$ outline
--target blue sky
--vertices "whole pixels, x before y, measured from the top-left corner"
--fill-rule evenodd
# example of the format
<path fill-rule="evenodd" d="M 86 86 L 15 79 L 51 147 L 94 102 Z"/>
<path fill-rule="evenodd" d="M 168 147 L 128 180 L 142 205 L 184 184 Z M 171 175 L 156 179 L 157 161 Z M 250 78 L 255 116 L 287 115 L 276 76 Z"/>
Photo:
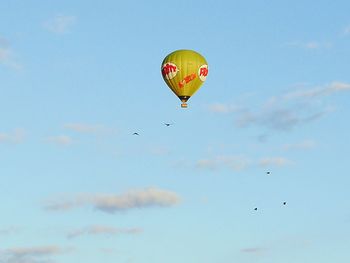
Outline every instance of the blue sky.
<path fill-rule="evenodd" d="M 349 142 L 350 127 L 348 123 L 350 86 L 349 67 L 350 45 L 349 1 L 202 1 L 180 0 L 172 2 L 156 1 L 4 1 L 0 9 L 0 198 L 1 202 L 0 237 L 0 263 L 143 262 L 264 263 L 345 262 L 350 259 L 348 251 L 350 245 Z M 202 54 L 209 63 L 209 75 L 204 85 L 189 101 L 189 109 L 181 109 L 179 100 L 167 87 L 160 74 L 160 64 L 166 55 L 177 49 L 192 49 Z"/>

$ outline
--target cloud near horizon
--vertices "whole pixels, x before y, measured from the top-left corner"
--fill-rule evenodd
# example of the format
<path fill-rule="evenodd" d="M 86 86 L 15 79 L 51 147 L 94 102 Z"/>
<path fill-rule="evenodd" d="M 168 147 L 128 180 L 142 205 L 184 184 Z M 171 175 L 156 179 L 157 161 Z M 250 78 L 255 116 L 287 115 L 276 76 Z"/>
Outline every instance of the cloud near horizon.
<path fill-rule="evenodd" d="M 146 188 L 148 189 L 136 190 L 132 190 L 122 194 L 85 194 L 76 196 L 67 200 L 62 200 L 62 198 L 47 203 L 44 207 L 46 210 L 59 211 L 65 211 L 80 207 L 90 206 L 97 210 L 107 213 L 114 213 L 139 208 L 137 209 L 153 207 L 168 207 L 176 205 L 180 202 L 180 197 L 176 193 L 155 188 Z"/>

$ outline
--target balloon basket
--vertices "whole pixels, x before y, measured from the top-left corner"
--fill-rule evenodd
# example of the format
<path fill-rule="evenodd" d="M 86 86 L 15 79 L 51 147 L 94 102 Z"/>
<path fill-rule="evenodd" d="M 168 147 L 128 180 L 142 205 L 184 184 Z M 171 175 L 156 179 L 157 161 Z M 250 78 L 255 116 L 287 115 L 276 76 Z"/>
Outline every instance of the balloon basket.
<path fill-rule="evenodd" d="M 182 109 L 183 108 L 187 108 L 187 106 L 188 108 L 187 103 L 185 103 L 185 102 L 181 104 Z"/>

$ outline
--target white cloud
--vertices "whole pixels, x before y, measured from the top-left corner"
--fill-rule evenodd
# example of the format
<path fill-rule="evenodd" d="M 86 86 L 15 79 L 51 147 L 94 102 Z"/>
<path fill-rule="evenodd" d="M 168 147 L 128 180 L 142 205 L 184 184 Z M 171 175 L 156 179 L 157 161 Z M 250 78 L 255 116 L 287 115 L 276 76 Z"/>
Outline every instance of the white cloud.
<path fill-rule="evenodd" d="M 155 188 L 149 188 L 141 190 L 132 190 L 120 195 L 114 194 L 94 194 L 96 195 L 88 194 L 80 195 L 65 201 L 61 199 L 48 203 L 45 207 L 45 209 L 63 211 L 84 206 L 91 206 L 97 210 L 109 213 L 114 213 L 120 211 L 124 211 L 137 208 L 158 207 L 167 207 L 175 205 L 180 202 L 180 198 L 176 193 Z"/>
<path fill-rule="evenodd" d="M 8 41 L 4 38 L 0 37 L 0 64 L 13 69 L 18 70 L 22 68 L 22 65 L 18 62 L 17 61 L 16 56 L 13 51 Z"/>
<path fill-rule="evenodd" d="M 56 136 L 51 136 L 44 139 L 44 141 L 48 143 L 52 143 L 54 144 L 66 146 L 71 145 L 74 141 L 70 136 L 64 135 L 60 135 Z"/>
<path fill-rule="evenodd" d="M 45 22 L 44 25 L 48 30 L 54 33 L 59 34 L 63 34 L 69 31 L 71 27 L 75 24 L 77 19 L 75 16 L 65 15 L 56 15 L 55 17 Z"/>
<path fill-rule="evenodd" d="M 132 235 L 139 234 L 143 232 L 143 229 L 139 228 L 117 228 L 109 226 L 97 225 L 93 225 L 95 226 L 91 226 L 80 229 L 75 230 L 71 232 L 67 235 L 67 238 L 75 238 L 84 235 L 97 235 L 114 236 L 124 234 Z"/>
<path fill-rule="evenodd" d="M 0 132 L 0 143 L 22 143 L 25 138 L 25 131 L 22 129 L 18 129 L 18 128 L 13 131 L 9 133 L 6 133 Z"/>

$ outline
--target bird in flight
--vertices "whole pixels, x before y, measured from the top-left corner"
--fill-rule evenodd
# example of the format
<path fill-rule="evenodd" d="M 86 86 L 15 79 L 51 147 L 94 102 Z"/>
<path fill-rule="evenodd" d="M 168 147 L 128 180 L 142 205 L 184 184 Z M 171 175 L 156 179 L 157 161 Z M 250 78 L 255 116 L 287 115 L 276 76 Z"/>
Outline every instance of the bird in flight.
<path fill-rule="evenodd" d="M 286 202 L 283 202 L 283 205 L 286 205 Z"/>
<path fill-rule="evenodd" d="M 268 175 L 271 173 L 268 171 L 265 173 Z"/>
<path fill-rule="evenodd" d="M 253 209 L 255 210 L 256 211 L 257 211 L 257 207 Z"/>
<path fill-rule="evenodd" d="M 166 125 L 168 127 L 174 123 L 164 123 L 164 125 Z"/>
<path fill-rule="evenodd" d="M 133 135 L 140 135 L 136 132 L 134 132 Z"/>

